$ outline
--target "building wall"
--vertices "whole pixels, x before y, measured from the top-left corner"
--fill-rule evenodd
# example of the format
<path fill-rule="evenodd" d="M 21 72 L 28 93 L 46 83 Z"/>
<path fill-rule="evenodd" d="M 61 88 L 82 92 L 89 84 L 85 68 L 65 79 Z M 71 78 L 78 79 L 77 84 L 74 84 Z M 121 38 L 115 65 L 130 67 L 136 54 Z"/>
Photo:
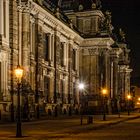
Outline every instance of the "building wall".
<path fill-rule="evenodd" d="M 2 21 L 0 24 L 0 109 L 3 114 L 9 115 L 9 118 L 15 118 L 17 103 L 17 80 L 14 74 L 14 70 L 19 64 L 24 69 L 24 73 L 22 83 L 21 106 L 23 111 L 22 115 L 28 114 L 27 110 L 34 113 L 36 117 L 38 109 L 41 114 L 43 113 L 56 115 L 56 108 L 59 114 L 67 113 L 71 114 L 71 108 L 73 111 L 80 110 L 80 98 L 78 86 L 79 81 L 83 80 L 86 85 L 85 95 L 93 95 L 96 103 L 101 101 L 101 89 L 105 87 L 108 91 L 108 106 L 111 106 L 111 99 L 114 99 L 120 93 L 122 99 L 130 90 L 130 75 L 129 62 L 126 67 L 121 64 L 118 71 L 118 64 L 122 56 L 123 62 L 127 61 L 129 52 L 121 43 L 120 48 L 123 51 L 128 53 L 120 53 L 118 49 L 113 49 L 112 45 L 115 41 L 110 37 L 101 32 L 100 24 L 105 17 L 101 10 L 82 11 L 75 13 L 66 13 L 69 18 L 73 19 L 73 24 L 65 21 L 62 18 L 59 9 L 53 11 L 53 12 L 43 6 L 41 1 L 38 3 L 31 0 L 24 2 L 13 0 L 0 0 L 0 20 Z M 121 75 L 119 80 L 123 83 L 119 93 L 118 91 L 119 86 L 117 75 Z M 77 26 L 80 32 L 75 31 L 73 25 Z M 101 33 L 99 37 L 99 33 Z"/>
<path fill-rule="evenodd" d="M 28 85 L 31 89 L 31 91 L 24 90 L 24 94 L 26 94 L 22 96 L 22 106 L 24 106 L 27 94 L 33 97 L 31 105 L 36 107 L 37 103 L 40 107 L 41 112 L 44 108 L 48 114 L 48 109 L 54 110 L 55 106 L 58 106 L 68 111 L 69 106 L 78 107 L 78 101 L 79 103 L 77 84 L 79 77 L 79 45 L 82 39 L 76 32 L 71 29 L 61 21 L 45 10 L 40 6 L 35 3 L 19 3 L 19 7 L 15 1 L 10 2 L 11 6 L 11 14 L 10 18 L 11 25 L 10 32 L 15 35 L 11 36 L 11 40 L 10 44 L 12 52 L 10 58 L 11 56 L 11 70 L 13 71 L 19 63 L 24 69 L 23 83 L 27 86 L 28 82 Z M 15 107 L 17 102 L 15 97 L 14 91 L 16 87 L 16 82 L 15 75 L 11 74 L 10 82 L 10 86 L 12 94 L 11 99 Z M 17 16 L 13 16 L 14 13 Z M 31 7 L 31 9 L 28 8 Z"/>
<path fill-rule="evenodd" d="M 130 74 L 131 70 L 129 67 L 129 50 L 124 42 L 119 44 L 114 47 L 114 44 L 118 44 L 109 36 L 112 32 L 111 18 L 110 13 L 106 12 L 103 15 L 102 11 L 95 9 L 90 9 L 92 10 L 84 11 L 78 11 L 74 12 L 69 10 L 65 12 L 70 19 L 72 19 L 73 23 L 78 29 L 81 34 L 85 39 L 84 40 L 80 46 L 81 46 L 80 65 L 80 78 L 84 83 L 85 81 L 86 89 L 86 93 L 87 95 L 98 96 L 93 98 L 93 100 L 98 100 L 98 102 L 102 102 L 102 90 L 103 88 L 107 89 L 108 93 L 107 97 L 108 99 L 107 103 L 109 112 L 117 112 L 119 107 L 120 101 L 121 100 L 126 100 L 126 96 L 130 93 Z M 121 60 L 122 58 L 123 65 L 119 66 Z M 120 66 L 123 70 L 119 70 Z M 122 85 L 119 82 L 121 79 Z M 121 89 L 121 94 L 120 92 L 120 88 L 123 88 Z M 101 107 L 101 103 L 97 103 L 100 104 Z M 119 77 L 117 76 L 120 75 Z"/>

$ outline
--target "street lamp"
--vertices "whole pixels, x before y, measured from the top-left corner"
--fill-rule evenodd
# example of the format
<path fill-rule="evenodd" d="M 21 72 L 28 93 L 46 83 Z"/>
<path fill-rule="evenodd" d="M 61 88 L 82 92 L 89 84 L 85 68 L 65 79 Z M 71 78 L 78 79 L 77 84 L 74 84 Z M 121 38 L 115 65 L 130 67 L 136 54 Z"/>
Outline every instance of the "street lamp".
<path fill-rule="evenodd" d="M 83 93 L 82 93 L 85 87 L 84 83 L 79 83 L 78 87 L 80 91 L 81 95 L 80 93 L 80 104 L 82 104 L 83 97 Z M 83 107 L 81 106 L 80 107 L 81 120 L 81 126 L 83 121 L 83 120 L 81 108 Z"/>
<path fill-rule="evenodd" d="M 78 87 L 79 87 L 80 90 L 84 90 L 85 86 L 83 83 L 79 83 Z"/>
<path fill-rule="evenodd" d="M 132 97 L 129 93 L 127 96 L 127 102 L 128 100 L 127 105 L 128 115 L 130 115 L 130 101 Z"/>
<path fill-rule="evenodd" d="M 17 87 L 18 85 L 17 90 L 17 126 L 16 133 L 16 137 L 22 137 L 21 124 L 21 116 L 20 112 L 21 114 L 20 105 L 20 91 L 21 79 L 23 76 L 23 69 L 18 65 L 14 72 L 17 79 Z"/>
<path fill-rule="evenodd" d="M 84 83 L 79 83 L 78 87 L 80 91 L 80 101 L 82 104 L 83 96 L 83 91 L 85 88 L 85 87 Z"/>
<path fill-rule="evenodd" d="M 103 97 L 103 119 L 105 122 L 106 118 L 106 101 L 107 89 L 102 89 L 102 92 L 101 90 Z"/>

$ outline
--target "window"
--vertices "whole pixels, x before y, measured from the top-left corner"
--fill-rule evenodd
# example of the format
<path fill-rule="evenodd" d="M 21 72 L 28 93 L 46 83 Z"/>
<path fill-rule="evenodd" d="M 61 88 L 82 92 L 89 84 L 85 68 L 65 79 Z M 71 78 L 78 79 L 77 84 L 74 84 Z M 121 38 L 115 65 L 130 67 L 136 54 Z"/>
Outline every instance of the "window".
<path fill-rule="evenodd" d="M 50 39 L 50 35 L 49 34 L 45 34 L 45 38 L 44 51 L 44 57 L 45 61 L 48 61 L 49 59 L 49 49 Z"/>
<path fill-rule="evenodd" d="M 49 94 L 49 77 L 45 76 L 44 79 L 44 94 L 46 98 L 46 101 L 49 102 L 48 100 Z"/>
<path fill-rule="evenodd" d="M 83 32 L 83 19 L 78 19 L 77 26 L 80 32 Z"/>
<path fill-rule="evenodd" d="M 64 83 L 62 79 L 60 82 L 60 98 L 62 99 L 62 103 L 64 103 Z"/>
<path fill-rule="evenodd" d="M 73 86 L 73 94 L 74 104 L 78 103 L 77 102 L 76 93 L 76 83 L 74 81 Z"/>
<path fill-rule="evenodd" d="M 84 32 L 89 33 L 91 30 L 91 20 L 90 19 L 86 19 L 85 21 L 84 19 Z"/>
<path fill-rule="evenodd" d="M 76 67 L 76 65 L 75 67 L 76 55 L 76 51 L 77 50 L 73 49 L 72 54 L 72 67 L 74 71 Z"/>
<path fill-rule="evenodd" d="M 51 60 L 54 61 L 54 35 L 52 35 L 51 38 Z"/>
<path fill-rule="evenodd" d="M 34 91 L 35 87 L 34 82 L 35 81 L 34 77 L 35 77 L 34 73 L 35 73 L 32 69 L 30 75 L 30 80 L 31 86 Z"/>
<path fill-rule="evenodd" d="M 61 66 L 64 66 L 64 42 L 61 42 L 60 47 L 60 62 Z"/>

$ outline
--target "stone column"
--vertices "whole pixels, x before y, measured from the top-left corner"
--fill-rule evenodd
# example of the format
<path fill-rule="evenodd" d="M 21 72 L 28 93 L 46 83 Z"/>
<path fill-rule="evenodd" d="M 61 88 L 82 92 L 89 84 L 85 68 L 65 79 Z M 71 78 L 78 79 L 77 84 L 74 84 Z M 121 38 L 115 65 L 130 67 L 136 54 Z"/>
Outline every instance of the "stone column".
<path fill-rule="evenodd" d="M 77 48 L 75 51 L 76 56 L 74 57 L 76 57 L 75 60 L 75 67 L 76 65 L 75 69 L 77 73 L 79 70 L 79 50 Z"/>
<path fill-rule="evenodd" d="M 4 31 L 5 33 L 3 34 L 5 34 L 4 38 L 5 36 L 5 40 L 8 44 L 9 42 L 9 4 L 10 4 L 9 0 L 5 0 L 5 14 L 7 14 L 3 16 L 5 16 L 5 25 L 4 29 L 5 27 Z"/>
<path fill-rule="evenodd" d="M 0 0 L 0 35 L 3 35 L 3 0 Z"/>
<path fill-rule="evenodd" d="M 29 47 L 29 28 L 30 24 L 29 23 L 30 19 L 30 15 L 28 11 L 28 7 L 24 7 L 26 8 L 24 12 L 23 10 L 22 17 L 22 62 L 23 66 L 27 72 L 29 69 L 29 55 L 30 57 L 29 52 L 30 52 Z"/>
<path fill-rule="evenodd" d="M 66 70 L 68 71 L 69 58 L 68 54 L 69 50 L 68 52 L 69 48 L 69 45 L 67 43 L 66 48 Z"/>
<path fill-rule="evenodd" d="M 73 46 L 73 42 L 74 41 L 70 40 L 69 49 L 69 61 L 68 68 L 69 76 L 68 89 L 69 89 L 68 92 L 68 102 L 70 105 L 71 101 L 71 98 L 72 94 L 71 96 L 72 90 L 72 56 Z"/>
<path fill-rule="evenodd" d="M 67 52 L 65 51 L 67 51 L 66 46 L 67 48 L 66 43 L 64 43 L 64 48 L 63 46 L 64 52 L 64 61 L 63 59 L 64 63 L 64 67 L 66 67 L 66 63 L 67 59 L 66 60 L 67 55 L 66 57 Z"/>
<path fill-rule="evenodd" d="M 113 70 L 113 93 L 112 106 L 112 113 L 117 113 L 117 106 L 118 92 L 118 60 L 115 56 L 113 63 L 113 67 L 114 65 Z"/>
<path fill-rule="evenodd" d="M 130 94 L 130 74 L 132 71 L 132 69 L 129 69 L 129 66 L 126 66 L 125 73 L 125 91 L 126 95 L 129 94 Z"/>
<path fill-rule="evenodd" d="M 48 60 L 49 58 L 49 63 L 51 63 L 52 59 L 52 52 L 51 54 L 52 50 L 52 48 L 51 44 L 52 46 L 51 40 L 52 42 L 51 38 L 52 40 L 52 36 L 53 35 L 49 34 L 49 46 L 48 44 L 49 48 L 49 53 Z"/>
<path fill-rule="evenodd" d="M 113 63 L 113 67 L 114 65 L 113 70 L 113 97 L 114 99 L 117 95 L 118 89 L 118 60 L 115 56 Z"/>
<path fill-rule="evenodd" d="M 52 64 L 51 62 L 52 66 L 54 63 L 54 35 L 51 35 L 51 60 Z"/>

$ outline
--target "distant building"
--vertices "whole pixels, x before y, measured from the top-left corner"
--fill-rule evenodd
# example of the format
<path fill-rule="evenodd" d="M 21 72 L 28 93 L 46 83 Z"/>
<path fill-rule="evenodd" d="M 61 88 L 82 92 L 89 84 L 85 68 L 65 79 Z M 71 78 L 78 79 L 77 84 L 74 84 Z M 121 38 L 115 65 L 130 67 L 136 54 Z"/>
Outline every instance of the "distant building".
<path fill-rule="evenodd" d="M 133 99 L 134 107 L 135 109 L 140 108 L 140 87 L 135 86 L 131 86 L 130 91 L 131 89 L 131 93 L 133 98 L 131 99 Z"/>
<path fill-rule="evenodd" d="M 79 112 L 83 104 L 92 106 L 93 110 L 98 113 L 102 108 L 102 98 L 101 89 L 106 88 L 108 92 L 107 97 L 108 113 L 117 112 L 118 106 L 122 107 L 125 102 L 126 95 L 130 92 L 130 76 L 131 70 L 129 66 L 129 50 L 122 31 L 120 33 L 120 39 L 116 40 L 112 31 L 113 27 L 111 23 L 111 14 L 108 10 L 105 14 L 100 10 L 101 6 L 100 0 L 98 3 L 92 3 L 85 8 L 82 1 L 54 1 L 54 3 L 49 0 L 1 0 L 0 3 L 0 81 L 0 105 L 1 117 L 11 115 L 11 119 L 15 118 L 16 110 L 17 82 L 13 71 L 17 66 L 18 64 L 24 68 L 24 73 L 21 90 L 21 100 L 22 116 L 26 118 L 28 113 L 35 117 L 40 116 L 45 114 L 50 115 L 68 114 L 70 115 Z M 82 82 L 86 85 L 82 95 L 81 95 L 77 85 Z M 83 96 L 84 101 L 80 99 Z"/>

